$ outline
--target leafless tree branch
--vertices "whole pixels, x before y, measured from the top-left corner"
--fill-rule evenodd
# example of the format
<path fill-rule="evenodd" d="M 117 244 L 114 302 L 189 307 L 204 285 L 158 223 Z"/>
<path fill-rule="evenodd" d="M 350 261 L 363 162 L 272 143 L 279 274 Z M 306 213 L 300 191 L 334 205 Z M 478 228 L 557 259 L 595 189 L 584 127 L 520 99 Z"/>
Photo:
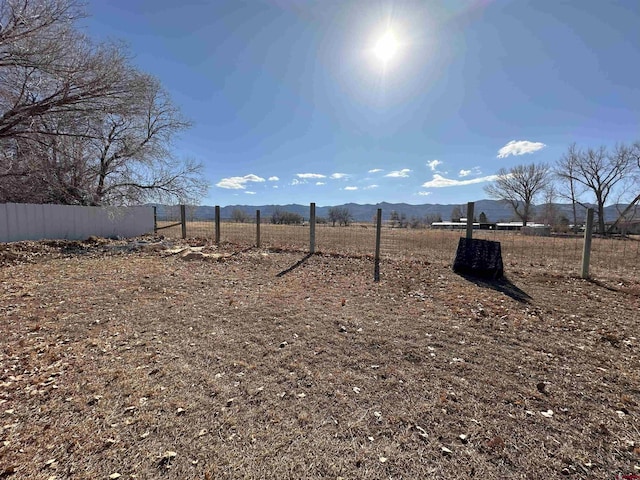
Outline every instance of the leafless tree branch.
<path fill-rule="evenodd" d="M 84 15 L 83 5 L 74 0 L 3 0 L 0 4 L 0 148 L 0 201 L 29 201 L 86 204 L 132 203 L 161 198 L 195 201 L 207 189 L 201 174 L 202 165 L 175 159 L 172 153 L 172 139 L 190 125 L 155 78 L 133 69 L 123 46 L 115 44 L 94 44 L 76 28 L 75 22 Z"/>
<path fill-rule="evenodd" d="M 522 220 L 524 227 L 532 216 L 532 209 L 533 203 L 538 194 L 543 190 L 549 177 L 549 167 L 545 164 L 530 164 L 528 165 L 519 165 L 507 170 L 502 168 L 497 172 L 498 178 L 494 183 L 485 187 L 486 193 L 493 198 L 502 200 L 510 205 L 513 209 L 516 216 Z"/>

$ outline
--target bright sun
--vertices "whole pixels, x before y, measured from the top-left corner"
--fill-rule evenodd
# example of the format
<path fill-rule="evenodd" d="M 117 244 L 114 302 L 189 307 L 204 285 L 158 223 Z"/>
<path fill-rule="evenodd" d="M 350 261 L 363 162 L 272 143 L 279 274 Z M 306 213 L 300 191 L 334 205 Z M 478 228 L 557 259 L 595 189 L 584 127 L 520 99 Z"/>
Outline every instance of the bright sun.
<path fill-rule="evenodd" d="M 374 53 L 379 60 L 385 64 L 391 60 L 396 54 L 398 50 L 399 44 L 393 32 L 387 31 L 383 36 L 379 38 L 373 50 Z"/>

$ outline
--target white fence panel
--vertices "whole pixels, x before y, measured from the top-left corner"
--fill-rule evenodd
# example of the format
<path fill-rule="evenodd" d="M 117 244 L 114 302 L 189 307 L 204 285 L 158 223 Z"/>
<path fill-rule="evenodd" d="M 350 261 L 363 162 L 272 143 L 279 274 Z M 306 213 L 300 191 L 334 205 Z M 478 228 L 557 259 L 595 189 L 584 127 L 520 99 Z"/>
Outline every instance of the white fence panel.
<path fill-rule="evenodd" d="M 8 242 L 24 240 L 59 239 L 82 240 L 90 236 L 109 237 L 132 237 L 152 232 L 154 228 L 153 207 L 140 206 L 128 207 L 101 207 L 53 205 L 19 204 L 7 203 L 0 205 L 0 242 Z"/>

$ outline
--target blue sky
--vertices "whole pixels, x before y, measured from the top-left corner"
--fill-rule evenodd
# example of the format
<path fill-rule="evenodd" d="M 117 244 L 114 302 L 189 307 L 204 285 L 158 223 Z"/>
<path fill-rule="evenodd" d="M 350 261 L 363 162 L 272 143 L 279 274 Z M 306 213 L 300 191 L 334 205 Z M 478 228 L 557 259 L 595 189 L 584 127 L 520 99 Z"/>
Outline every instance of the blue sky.
<path fill-rule="evenodd" d="M 175 142 L 175 154 L 203 162 L 210 190 L 202 205 L 316 203 L 321 206 L 351 202 L 462 203 L 486 198 L 483 188 L 499 168 L 534 162 L 554 163 L 572 142 L 585 147 L 640 140 L 640 3 L 636 0 L 451 0 L 432 1 L 320 0 L 91 0 L 87 6 L 91 17 L 84 21 L 88 34 L 97 39 L 123 40 L 130 47 L 135 65 L 160 79 L 186 117 L 195 124 Z M 395 38 L 395 54 L 385 62 L 374 53 L 377 42 L 389 30 Z"/>

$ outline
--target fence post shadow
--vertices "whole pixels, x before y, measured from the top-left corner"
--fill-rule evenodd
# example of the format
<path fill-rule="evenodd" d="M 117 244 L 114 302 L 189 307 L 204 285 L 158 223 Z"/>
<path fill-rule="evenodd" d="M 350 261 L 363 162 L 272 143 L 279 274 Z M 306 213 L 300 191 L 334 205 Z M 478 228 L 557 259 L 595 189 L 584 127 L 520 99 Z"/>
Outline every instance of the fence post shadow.
<path fill-rule="evenodd" d="M 282 271 L 277 274 L 276 277 L 281 277 L 287 274 L 296 269 L 305 263 L 308 259 L 314 255 L 314 253 L 308 253 L 301 259 L 294 264 Z"/>
<path fill-rule="evenodd" d="M 376 216 L 376 226 L 375 243 L 374 266 L 374 282 L 380 282 L 380 259 L 381 237 L 382 215 L 382 209 L 378 208 Z"/>
<path fill-rule="evenodd" d="M 640 290 L 635 292 L 632 288 L 628 288 L 622 287 L 623 288 L 618 288 L 608 285 L 604 282 L 600 280 L 591 277 L 583 280 L 587 282 L 598 287 L 605 289 L 611 292 L 627 294 L 627 295 L 634 296 L 640 298 Z"/>
<path fill-rule="evenodd" d="M 529 304 L 533 299 L 530 295 L 511 282 L 508 278 L 504 277 L 497 279 L 493 279 L 477 277 L 469 274 L 456 272 L 456 274 L 482 288 L 489 288 L 500 292 L 521 303 Z"/>

